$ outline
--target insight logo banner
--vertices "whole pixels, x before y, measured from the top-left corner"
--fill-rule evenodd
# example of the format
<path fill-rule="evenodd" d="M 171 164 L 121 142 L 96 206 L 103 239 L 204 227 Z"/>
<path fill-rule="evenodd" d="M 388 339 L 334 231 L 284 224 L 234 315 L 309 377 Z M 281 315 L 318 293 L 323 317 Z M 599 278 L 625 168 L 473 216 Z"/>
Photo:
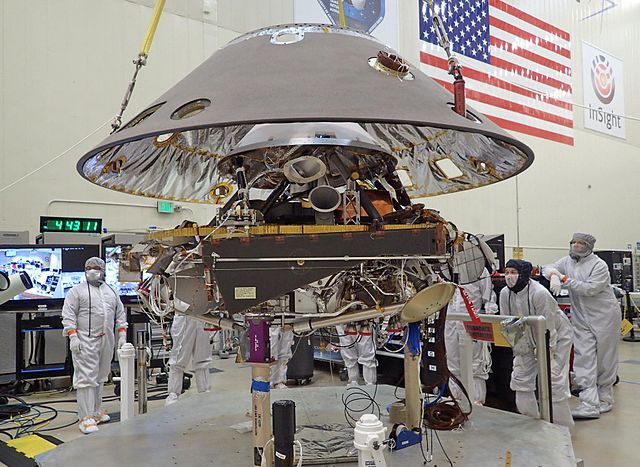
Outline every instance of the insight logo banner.
<path fill-rule="evenodd" d="M 626 139 L 624 110 L 623 62 L 618 59 L 599 49 L 583 42 L 582 46 L 583 64 L 583 83 L 584 103 L 586 107 L 584 111 L 584 127 L 590 129 L 623 139 Z"/>

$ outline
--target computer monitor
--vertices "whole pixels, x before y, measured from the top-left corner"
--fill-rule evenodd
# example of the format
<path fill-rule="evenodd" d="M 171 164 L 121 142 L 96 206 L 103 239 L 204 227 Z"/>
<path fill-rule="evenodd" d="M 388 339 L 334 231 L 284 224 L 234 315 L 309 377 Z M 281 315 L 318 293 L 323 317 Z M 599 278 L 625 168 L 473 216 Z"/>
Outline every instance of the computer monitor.
<path fill-rule="evenodd" d="M 122 245 L 105 245 L 103 248 L 105 255 L 105 282 L 109 285 L 116 291 L 121 298 L 123 302 L 138 302 L 138 296 L 136 292 L 139 282 L 151 276 L 151 274 L 138 272 L 137 273 L 125 272 L 121 267 L 120 257 L 122 253 Z M 136 280 L 131 280 L 134 276 Z"/>
<path fill-rule="evenodd" d="M 100 245 L 32 245 L 12 246 L 0 245 L 0 269 L 10 275 L 21 272 L 27 273 L 31 279 L 33 287 L 23 292 L 4 304 L 0 308 L 11 309 L 37 308 L 43 306 L 50 308 L 61 306 L 67 293 L 71 288 L 84 280 L 85 276 L 84 268 L 86 260 L 94 256 L 100 256 Z"/>

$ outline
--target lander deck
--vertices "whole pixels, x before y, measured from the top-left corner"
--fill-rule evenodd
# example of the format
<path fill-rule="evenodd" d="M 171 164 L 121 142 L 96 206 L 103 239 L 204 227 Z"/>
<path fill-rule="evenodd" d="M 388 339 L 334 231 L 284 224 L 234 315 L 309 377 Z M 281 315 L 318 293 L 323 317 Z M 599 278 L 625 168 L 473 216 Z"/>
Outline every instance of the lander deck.
<path fill-rule="evenodd" d="M 240 434 L 229 427 L 235 423 L 250 421 L 246 414 L 251 409 L 251 395 L 247 392 L 227 391 L 194 395 L 164 409 L 134 418 L 126 422 L 102 426 L 97 434 L 74 440 L 38 457 L 37 461 L 42 467 L 64 465 L 70 467 L 87 465 L 87 453 L 101 465 L 144 465 L 163 466 L 186 465 L 214 465 L 218 467 L 232 467 L 252 465 L 252 442 L 251 433 Z M 464 430 L 453 432 L 438 432 L 442 443 L 452 461 L 458 466 L 504 466 L 507 451 L 511 452 L 513 466 L 576 466 L 570 435 L 566 428 L 528 417 L 483 407 L 476 407 Z M 345 423 L 341 398 L 345 387 L 307 387 L 294 389 L 272 391 L 271 400 L 288 399 L 296 401 L 297 426 Z M 389 467 L 423 465 L 423 460 L 419 445 L 392 453 L 385 454 Z M 382 408 L 395 400 L 393 386 L 378 386 L 376 399 Z M 303 456 L 303 465 L 355 466 L 358 462 L 339 463 L 330 459 L 326 461 L 310 460 Z M 448 465 L 443 452 L 436 440 L 432 465 Z M 388 417 L 383 416 L 382 421 L 390 428 Z"/>

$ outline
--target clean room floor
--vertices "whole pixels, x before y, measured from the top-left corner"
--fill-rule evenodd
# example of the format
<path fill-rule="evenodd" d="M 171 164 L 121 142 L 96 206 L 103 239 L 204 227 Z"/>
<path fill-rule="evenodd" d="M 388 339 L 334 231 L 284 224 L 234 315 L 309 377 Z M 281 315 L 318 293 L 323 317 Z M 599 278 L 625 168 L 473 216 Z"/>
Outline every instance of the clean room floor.
<path fill-rule="evenodd" d="M 640 411 L 640 401 L 638 397 L 640 386 L 640 342 L 634 343 L 620 341 L 619 366 L 620 381 L 615 390 L 616 403 L 611 413 L 603 414 L 599 420 L 577 421 L 572 438 L 576 457 L 584 460 L 585 467 L 607 465 L 614 467 L 623 466 L 639 465 L 640 457 L 637 453 L 638 415 Z M 212 366 L 223 371 L 211 374 L 213 391 L 224 389 L 248 390 L 250 378 L 250 368 L 245 364 L 236 364 L 233 358 L 223 360 L 216 357 Z M 321 369 L 316 368 L 312 386 L 343 385 L 336 372 L 331 373 L 326 365 Z M 64 399 L 75 399 L 75 392 L 58 393 L 40 394 L 23 397 L 29 402 L 39 402 L 45 404 L 49 401 Z M 47 432 L 65 442 L 83 436 L 74 424 L 70 427 Z M 47 428 L 65 425 L 75 420 L 75 413 L 61 413 Z M 148 411 L 162 410 L 164 400 L 149 400 Z M 75 402 L 55 404 L 56 409 L 75 411 Z M 116 400 L 105 404 L 108 411 L 118 411 L 120 406 Z M 113 385 L 107 385 L 105 389 L 105 397 L 113 395 Z M 196 391 L 192 387 L 181 397 L 188 397 Z M 572 406 L 578 405 L 577 399 L 573 398 Z"/>

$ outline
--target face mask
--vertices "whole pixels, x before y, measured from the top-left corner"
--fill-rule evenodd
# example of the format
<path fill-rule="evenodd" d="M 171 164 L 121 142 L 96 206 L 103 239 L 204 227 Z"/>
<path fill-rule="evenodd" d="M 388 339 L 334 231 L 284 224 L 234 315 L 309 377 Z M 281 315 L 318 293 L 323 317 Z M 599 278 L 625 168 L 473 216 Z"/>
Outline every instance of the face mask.
<path fill-rule="evenodd" d="M 589 248 L 587 247 L 589 246 L 579 243 L 572 243 L 570 246 L 572 252 L 576 253 L 577 254 L 583 254 L 587 252 Z"/>
<path fill-rule="evenodd" d="M 570 257 L 574 259 L 574 260 L 578 260 L 587 256 L 591 253 L 590 249 L 587 246 L 575 244 L 571 244 L 573 245 L 570 245 L 570 254 L 569 252 Z"/>
<path fill-rule="evenodd" d="M 519 278 L 519 274 L 507 274 L 506 273 L 505 278 L 506 283 L 509 288 L 513 288 L 517 283 Z"/>
<path fill-rule="evenodd" d="M 88 282 L 92 283 L 93 282 L 97 282 L 101 280 L 101 275 L 102 275 L 101 271 L 97 270 L 90 270 L 85 272 L 86 276 Z"/>

